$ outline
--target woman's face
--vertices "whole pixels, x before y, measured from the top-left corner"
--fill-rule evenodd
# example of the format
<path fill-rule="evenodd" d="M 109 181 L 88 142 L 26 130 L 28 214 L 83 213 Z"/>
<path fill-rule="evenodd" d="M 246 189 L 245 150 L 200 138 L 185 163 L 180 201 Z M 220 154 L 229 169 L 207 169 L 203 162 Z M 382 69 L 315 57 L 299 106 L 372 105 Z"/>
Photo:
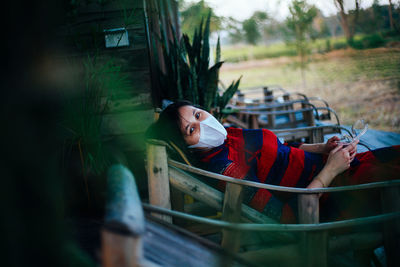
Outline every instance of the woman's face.
<path fill-rule="evenodd" d="M 189 146 L 194 145 L 198 143 L 200 138 L 200 122 L 211 116 L 208 112 L 198 108 L 191 106 L 183 106 L 178 109 L 181 119 L 181 132 L 185 141 Z"/>

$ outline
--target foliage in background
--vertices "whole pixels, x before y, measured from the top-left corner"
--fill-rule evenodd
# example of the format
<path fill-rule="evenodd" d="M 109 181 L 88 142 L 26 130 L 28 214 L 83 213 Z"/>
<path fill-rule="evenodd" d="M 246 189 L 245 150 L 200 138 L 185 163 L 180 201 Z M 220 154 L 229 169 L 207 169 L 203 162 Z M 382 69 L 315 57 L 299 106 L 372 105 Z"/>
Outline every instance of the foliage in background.
<path fill-rule="evenodd" d="M 346 1 L 344 0 L 334 0 L 334 3 L 338 10 L 340 17 L 340 22 L 345 36 L 348 44 L 351 45 L 353 41 L 353 38 L 355 34 L 355 30 L 356 26 L 359 16 L 360 4 L 361 0 L 354 0 L 354 1 L 356 8 L 353 10 L 346 10 Z"/>
<path fill-rule="evenodd" d="M 220 95 L 218 91 L 219 74 L 219 70 L 223 63 L 221 60 L 221 53 L 220 42 L 217 43 L 215 64 L 209 68 L 210 60 L 210 48 L 209 41 L 210 29 L 211 11 L 207 17 L 205 24 L 201 21 L 199 27 L 195 29 L 192 42 L 185 33 L 179 41 L 172 26 L 170 27 L 174 33 L 172 40 L 166 40 L 163 33 L 161 39 L 165 69 L 161 66 L 160 71 L 160 83 L 162 90 L 162 97 L 170 100 L 185 99 L 201 106 L 208 110 L 215 108 L 223 109 L 227 103 L 238 89 L 240 79 L 232 84 Z"/>
<path fill-rule="evenodd" d="M 305 72 L 308 62 L 308 56 L 310 53 L 310 48 L 309 43 L 311 40 L 313 30 L 312 25 L 313 21 L 317 14 L 317 9 L 313 6 L 307 4 L 306 1 L 300 0 L 293 0 L 290 7 L 289 6 L 290 16 L 286 19 L 286 23 L 289 35 L 287 39 L 287 44 L 295 46 L 299 59 L 298 66 L 301 70 L 302 77 L 303 81 L 303 85 L 305 85 Z"/>
<path fill-rule="evenodd" d="M 107 111 L 109 103 L 115 95 L 126 90 L 127 87 L 131 87 L 131 83 L 126 75 L 122 75 L 120 66 L 116 65 L 112 59 L 105 62 L 100 61 L 97 56 L 88 56 L 86 60 L 82 63 L 82 77 L 76 81 L 82 86 L 77 85 L 78 91 L 78 95 L 69 101 L 66 106 L 65 119 L 62 126 L 68 131 L 66 138 L 67 149 L 76 145 L 79 151 L 83 174 L 91 171 L 96 174 L 100 174 L 108 167 L 109 163 L 107 155 L 107 151 L 104 146 L 104 142 L 102 138 L 103 116 Z"/>
<path fill-rule="evenodd" d="M 210 20 L 209 25 L 210 23 L 209 29 L 210 33 L 216 32 L 221 29 L 222 18 L 216 15 L 211 7 L 209 7 L 207 3 L 203 0 L 196 3 L 189 3 L 187 4 L 182 1 L 179 2 L 180 9 L 181 25 L 181 32 L 189 36 L 193 36 L 194 32 L 194 25 L 199 25 L 204 18 L 210 14 Z"/>
<path fill-rule="evenodd" d="M 257 11 L 253 13 L 253 14 L 250 18 L 243 21 L 243 30 L 245 39 L 247 43 L 254 45 L 260 40 L 262 36 L 261 33 L 261 28 L 264 23 L 268 20 L 268 16 L 267 13 L 261 11 Z"/>

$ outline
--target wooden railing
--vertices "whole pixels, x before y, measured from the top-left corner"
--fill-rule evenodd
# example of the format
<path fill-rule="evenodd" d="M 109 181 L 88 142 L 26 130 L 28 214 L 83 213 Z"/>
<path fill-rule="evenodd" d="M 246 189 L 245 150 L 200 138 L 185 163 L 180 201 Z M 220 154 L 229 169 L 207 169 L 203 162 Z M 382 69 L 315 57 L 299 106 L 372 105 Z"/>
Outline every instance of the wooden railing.
<path fill-rule="evenodd" d="M 347 186 L 312 189 L 284 187 L 242 180 L 210 172 L 181 163 L 167 158 L 166 144 L 159 141 L 149 140 L 147 145 L 149 150 L 147 159 L 148 165 L 149 189 L 150 204 L 164 208 L 156 210 L 169 222 L 173 221 L 171 216 L 194 220 L 219 226 L 223 228 L 222 246 L 230 251 L 237 252 L 240 246 L 240 232 L 234 230 L 259 231 L 268 231 L 270 236 L 276 238 L 281 241 L 286 240 L 285 246 L 289 253 L 300 256 L 295 260 L 300 260 L 304 266 L 327 266 L 327 259 L 328 253 L 345 248 L 350 249 L 357 249 L 357 247 L 374 247 L 383 240 L 388 257 L 389 266 L 397 266 L 396 252 L 399 248 L 400 226 L 400 196 L 399 192 L 400 180 L 380 182 Z M 319 214 L 319 193 L 367 190 L 380 189 L 384 214 L 370 217 L 327 223 L 320 223 Z M 246 205 L 241 202 L 241 194 L 244 186 L 248 186 L 275 191 L 298 194 L 299 220 L 299 225 L 283 225 Z M 183 194 L 187 194 L 217 210 L 222 210 L 222 221 L 210 221 L 206 218 L 195 218 L 187 214 L 165 211 L 176 206 L 169 191 L 173 188 Z M 333 239 L 328 237 L 328 232 L 335 229 L 353 227 L 360 225 L 381 223 L 384 222 L 384 228 L 383 232 L 359 233 L 353 233 Z M 207 185 L 196 177 L 201 176 L 227 182 L 225 194 Z M 242 256 L 246 258 L 259 257 L 256 252 L 245 252 Z M 238 224 L 243 218 L 258 223 L 256 224 Z M 301 239 L 297 239 L 289 232 L 301 232 Z M 259 252 L 267 255 L 273 255 L 271 250 L 265 249 Z M 272 250 L 279 249 L 284 250 L 285 247 L 274 247 Z M 155 212 L 156 208 L 148 208 Z"/>

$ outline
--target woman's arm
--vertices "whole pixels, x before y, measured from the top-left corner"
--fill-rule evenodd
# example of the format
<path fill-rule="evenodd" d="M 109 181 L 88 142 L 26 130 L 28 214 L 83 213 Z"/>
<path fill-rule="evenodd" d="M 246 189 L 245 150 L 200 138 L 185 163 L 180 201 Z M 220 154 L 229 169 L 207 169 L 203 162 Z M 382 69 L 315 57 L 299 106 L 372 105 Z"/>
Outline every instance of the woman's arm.
<path fill-rule="evenodd" d="M 331 151 L 338 146 L 338 145 L 337 141 L 341 140 L 336 136 L 334 136 L 327 141 L 327 143 L 307 144 L 303 144 L 299 146 L 299 148 L 307 152 L 318 153 L 323 154 L 327 154 Z"/>
<path fill-rule="evenodd" d="M 307 188 L 319 188 L 328 187 L 336 176 L 344 171 L 350 167 L 350 163 L 354 158 L 356 154 L 356 147 L 359 140 L 355 140 L 349 145 L 344 148 L 343 149 L 343 145 L 339 145 L 329 153 L 329 158 L 328 156 L 327 162 L 324 167 L 318 175 L 312 181 Z"/>

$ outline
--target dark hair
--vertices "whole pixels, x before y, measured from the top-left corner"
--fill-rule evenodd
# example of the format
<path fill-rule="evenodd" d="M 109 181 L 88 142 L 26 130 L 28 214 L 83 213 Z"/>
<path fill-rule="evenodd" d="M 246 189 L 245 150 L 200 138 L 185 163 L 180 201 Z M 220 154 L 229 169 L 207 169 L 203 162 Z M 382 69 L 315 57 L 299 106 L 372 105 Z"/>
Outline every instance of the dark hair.
<path fill-rule="evenodd" d="M 179 111 L 180 108 L 184 106 L 194 106 L 191 102 L 182 100 L 173 103 L 167 106 L 161 113 L 158 120 L 150 126 L 146 132 L 146 138 L 151 139 L 157 139 L 165 141 L 169 143 L 171 142 L 179 148 L 184 154 L 188 155 L 189 153 L 187 146 L 180 129 L 181 127 L 181 117 Z"/>

